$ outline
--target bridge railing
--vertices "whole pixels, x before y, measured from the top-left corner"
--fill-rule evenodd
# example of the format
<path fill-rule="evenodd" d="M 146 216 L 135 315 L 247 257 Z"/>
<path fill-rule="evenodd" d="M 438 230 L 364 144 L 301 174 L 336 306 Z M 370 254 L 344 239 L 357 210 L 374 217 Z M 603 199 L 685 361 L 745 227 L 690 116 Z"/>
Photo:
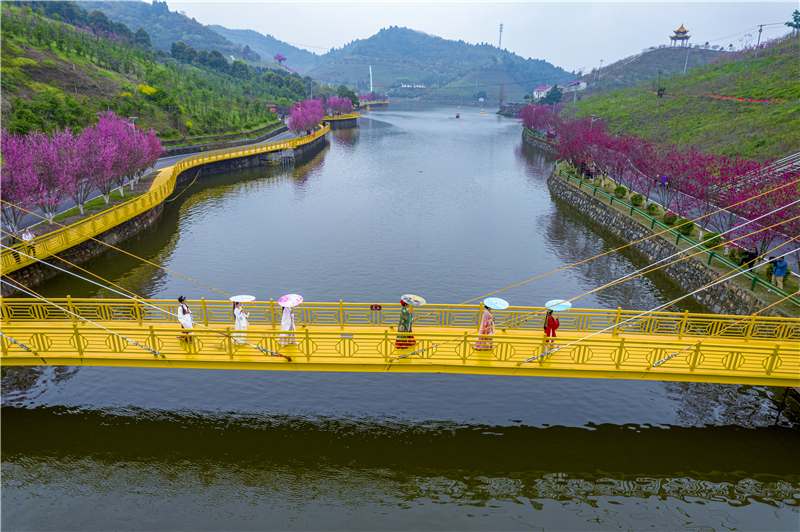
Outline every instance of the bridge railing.
<path fill-rule="evenodd" d="M 15 247 L 28 255 L 35 255 L 35 258 L 28 258 L 17 251 L 4 249 L 0 255 L 0 264 L 4 273 L 8 273 L 29 265 L 39 259 L 47 257 L 79 244 L 90 238 L 109 230 L 157 206 L 172 193 L 178 174 L 193 167 L 220 160 L 236 158 L 283 149 L 293 149 L 312 141 L 330 131 L 330 125 L 318 127 L 314 134 L 283 141 L 269 142 L 247 147 L 206 152 L 183 159 L 173 166 L 169 177 L 165 180 L 157 178 L 151 190 L 129 201 L 109 209 L 97 215 L 58 230 L 36 238 L 26 244 L 21 244 Z"/>
<path fill-rule="evenodd" d="M 327 115 L 323 117 L 323 121 L 336 120 L 340 120 L 351 119 L 360 117 L 360 112 L 354 111 L 355 112 L 336 115 Z"/>
<path fill-rule="evenodd" d="M 564 177 L 568 183 L 573 179 L 577 184 L 579 189 L 585 188 L 592 191 L 593 198 L 599 196 L 608 200 L 610 205 L 616 203 L 630 210 L 630 216 L 636 213 L 651 222 L 650 230 L 654 230 L 657 225 L 660 231 L 668 230 L 670 235 L 675 238 L 676 246 L 682 241 L 692 246 L 697 246 L 698 252 L 702 252 L 707 258 L 703 258 L 709 266 L 715 262 L 733 270 L 739 269 L 739 265 L 729 260 L 721 253 L 713 249 L 709 249 L 696 241 L 682 234 L 676 229 L 655 218 L 648 213 L 604 191 L 565 171 L 559 167 L 559 160 L 554 167 L 560 177 Z M 751 281 L 750 290 L 754 291 L 757 284 L 783 297 L 787 297 L 788 301 L 800 307 L 800 298 L 795 296 L 789 297 L 789 292 L 777 287 L 757 274 L 749 271 L 740 274 Z M 667 235 L 662 235 L 662 238 L 667 239 Z"/>
<path fill-rule="evenodd" d="M 558 314 L 561 323 L 559 333 L 589 333 L 608 329 L 608 334 L 673 336 L 679 339 L 715 336 L 748 340 L 800 340 L 800 318 L 748 317 L 726 315 L 656 312 L 642 316 L 636 310 L 572 309 Z M 341 302 L 305 302 L 294 310 L 296 324 L 300 327 L 396 327 L 400 318 L 400 305 L 395 304 L 346 303 Z M 122 299 L 80 299 L 68 297 L 50 300 L 55 304 L 92 321 L 146 324 L 157 323 L 177 323 L 177 301 L 147 300 L 148 306 L 140 300 Z M 455 329 L 464 332 L 477 330 L 483 308 L 476 305 L 431 305 L 416 309 L 414 327 Z M 42 322 L 75 321 L 69 315 L 52 304 L 31 298 L 3 298 L 0 302 L 1 318 L 4 324 L 35 321 Z M 545 309 L 538 307 L 511 307 L 507 310 L 494 312 L 496 330 L 542 331 Z M 233 323 L 231 302 L 201 299 L 187 302 L 196 323 L 222 328 Z M 251 324 L 280 329 L 282 308 L 274 301 L 250 303 L 246 307 Z"/>
<path fill-rule="evenodd" d="M 512 374 L 534 374 L 567 377 L 622 378 L 754 384 L 799 385 L 800 351 L 779 342 L 755 342 L 744 347 L 717 339 L 710 339 L 693 347 L 693 339 L 601 337 L 586 338 L 571 347 L 564 344 L 583 338 L 580 333 L 565 333 L 556 340 L 564 347 L 545 357 L 526 363 L 527 359 L 543 354 L 549 348 L 542 337 L 520 334 L 499 333 L 489 339 L 474 332 L 439 331 L 414 333 L 416 344 L 407 349 L 397 350 L 397 333 L 386 329 L 381 331 L 335 330 L 299 330 L 290 336 L 279 330 L 249 330 L 238 337 L 264 349 L 290 356 L 292 363 L 237 342 L 236 331 L 229 325 L 219 333 L 201 329 L 194 329 L 191 343 L 178 340 L 183 330 L 178 327 L 115 327 L 116 332 L 158 352 L 153 354 L 109 332 L 87 325 L 60 323 L 44 328 L 39 325 L 17 324 L 3 328 L 5 333 L 36 352 L 28 351 L 2 337 L 3 365 L 71 365 L 142 366 L 340 371 L 383 371 L 391 361 L 391 371 L 416 372 L 448 371 L 457 373 Z M 658 367 L 655 363 L 687 347 L 685 351 Z M 475 342 L 490 342 L 492 349 L 475 350 Z"/>

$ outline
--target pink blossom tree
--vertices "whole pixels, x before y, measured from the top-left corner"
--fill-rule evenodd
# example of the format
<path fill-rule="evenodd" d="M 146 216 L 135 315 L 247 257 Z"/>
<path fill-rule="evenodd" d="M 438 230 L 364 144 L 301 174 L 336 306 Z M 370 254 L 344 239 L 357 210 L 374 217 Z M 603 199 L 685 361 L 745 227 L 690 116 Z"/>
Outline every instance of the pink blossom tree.
<path fill-rule="evenodd" d="M 66 162 L 74 142 L 74 137 L 70 130 L 63 131 L 56 131 L 49 137 L 42 133 L 36 132 L 29 135 L 28 142 L 32 149 L 35 159 L 35 169 L 37 176 L 37 180 L 33 195 L 34 202 L 42 211 L 43 215 L 51 225 L 64 196 L 63 184 L 66 180 L 67 168 Z"/>
<path fill-rule="evenodd" d="M 32 198 L 37 187 L 37 175 L 35 171 L 35 159 L 25 137 L 9 132 L 3 127 L 0 143 L 0 149 L 2 149 L 2 172 L 0 176 L 0 186 L 3 203 L 0 203 L 3 221 L 14 235 L 19 229 L 19 224 L 27 214 L 22 209 L 29 210 L 34 206 Z"/>
<path fill-rule="evenodd" d="M 288 59 L 280 53 L 278 53 L 273 56 L 273 59 L 280 65 L 285 61 Z"/>
<path fill-rule="evenodd" d="M 321 98 L 311 100 L 306 100 L 294 104 L 290 110 L 290 115 L 287 124 L 288 128 L 296 134 L 313 129 L 321 122 L 324 117 L 324 110 Z"/>
<path fill-rule="evenodd" d="M 120 119 L 114 113 L 108 112 L 98 113 L 99 119 L 95 125 L 97 142 L 103 145 L 103 152 L 110 158 L 104 166 L 106 171 L 102 173 L 98 172 L 95 176 L 95 184 L 100 190 L 107 205 L 110 201 L 111 191 L 118 186 L 121 188 L 127 168 L 128 160 L 128 151 L 123 127 L 130 129 L 130 125 Z M 122 175 L 122 183 L 118 182 Z"/>

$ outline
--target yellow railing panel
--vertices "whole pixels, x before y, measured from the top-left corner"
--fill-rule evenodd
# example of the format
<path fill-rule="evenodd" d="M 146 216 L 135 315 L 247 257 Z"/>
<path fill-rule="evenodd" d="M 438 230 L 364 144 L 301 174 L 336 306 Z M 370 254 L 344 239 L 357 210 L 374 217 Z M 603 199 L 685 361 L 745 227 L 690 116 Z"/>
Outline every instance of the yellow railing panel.
<path fill-rule="evenodd" d="M 601 335 L 590 338 L 575 332 L 558 336 L 557 343 L 565 347 L 531 363 L 525 363 L 526 359 L 543 353 L 547 346 L 541 333 L 521 331 L 493 335 L 491 350 L 474 350 L 473 345 L 479 337 L 478 333 L 441 330 L 413 332 L 417 343 L 412 349 L 398 350 L 395 345 L 396 332 L 386 329 L 355 328 L 301 329 L 295 332 L 294 344 L 282 345 L 281 331 L 265 326 L 253 326 L 245 333 L 247 342 L 292 358 L 291 362 L 233 341 L 217 332 L 195 328 L 192 344 L 177 340 L 181 330 L 174 322 L 140 327 L 120 322 L 113 325 L 113 331 L 155 350 L 155 354 L 91 325 L 60 322 L 43 327 L 29 323 L 16 323 L 4 326 L 4 333 L 35 351 L 31 352 L 2 338 L 2 365 L 76 365 L 320 371 L 384 371 L 428 373 L 432 372 L 681 381 L 786 386 L 800 386 L 800 351 L 795 343 L 755 340 L 744 346 L 739 340 L 711 338 L 695 346 L 696 340 L 646 336 L 636 337 Z M 652 365 L 663 357 L 690 347 L 680 355 L 657 367 Z"/>

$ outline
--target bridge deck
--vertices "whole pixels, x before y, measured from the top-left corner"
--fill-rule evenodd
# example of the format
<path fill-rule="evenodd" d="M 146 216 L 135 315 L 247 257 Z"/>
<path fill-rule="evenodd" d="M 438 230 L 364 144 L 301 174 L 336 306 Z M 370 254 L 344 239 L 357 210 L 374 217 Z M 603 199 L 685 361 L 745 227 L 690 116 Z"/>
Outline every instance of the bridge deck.
<path fill-rule="evenodd" d="M 491 351 L 472 349 L 478 337 L 475 329 L 459 331 L 451 327 L 418 327 L 412 333 L 418 343 L 409 349 L 396 349 L 396 329 L 378 326 L 323 326 L 299 327 L 295 334 L 298 344 L 280 345 L 280 331 L 270 325 L 252 325 L 246 333 L 247 342 L 291 357 L 292 361 L 269 355 L 220 333 L 236 333 L 231 327 L 214 327 L 218 332 L 196 328 L 193 332 L 194 342 L 186 343 L 176 338 L 182 331 L 174 322 L 148 323 L 109 321 L 96 323 L 158 351 L 155 355 L 91 324 L 66 322 L 16 321 L 4 324 L 3 333 L 37 351 L 30 352 L 2 338 L 2 365 L 52 365 L 316 371 L 448 373 L 658 380 L 786 386 L 800 386 L 800 344 L 795 340 L 678 337 L 666 335 L 618 334 L 601 333 L 567 347 L 570 342 L 587 337 L 587 332 L 560 333 L 555 345 L 566 346 L 545 357 L 526 364 L 526 359 L 543 353 L 546 348 L 541 330 L 497 330 Z M 652 364 L 679 351 L 679 355 L 657 367 Z M 426 349 L 401 360 L 395 358 L 421 349 Z"/>

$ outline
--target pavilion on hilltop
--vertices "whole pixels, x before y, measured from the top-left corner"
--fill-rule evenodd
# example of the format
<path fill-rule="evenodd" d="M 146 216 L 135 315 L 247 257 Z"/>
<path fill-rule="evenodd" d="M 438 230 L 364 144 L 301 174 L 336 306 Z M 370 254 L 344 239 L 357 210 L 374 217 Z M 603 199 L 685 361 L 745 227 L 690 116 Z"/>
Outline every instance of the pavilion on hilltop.
<path fill-rule="evenodd" d="M 688 46 L 689 40 L 691 36 L 688 34 L 688 30 L 684 28 L 683 23 L 678 30 L 674 30 L 675 35 L 670 36 L 671 42 L 671 46 L 677 46 L 675 45 L 684 46 Z"/>

